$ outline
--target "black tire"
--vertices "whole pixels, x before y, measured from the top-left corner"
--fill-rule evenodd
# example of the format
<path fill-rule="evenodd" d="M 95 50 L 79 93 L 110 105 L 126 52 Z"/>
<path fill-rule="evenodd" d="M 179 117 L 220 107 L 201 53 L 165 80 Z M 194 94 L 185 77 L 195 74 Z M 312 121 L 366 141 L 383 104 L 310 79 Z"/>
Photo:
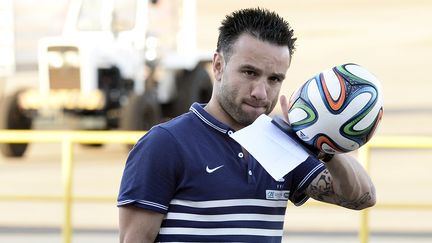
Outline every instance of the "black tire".
<path fill-rule="evenodd" d="M 184 73 L 178 77 L 176 82 L 177 92 L 177 97 L 174 104 L 173 115 L 177 116 L 188 111 L 190 107 L 194 102 L 203 103 L 207 103 L 210 99 L 212 92 L 212 82 L 210 77 L 204 65 L 198 65 L 191 71 L 184 71 Z"/>
<path fill-rule="evenodd" d="M 25 90 L 19 90 L 11 95 L 3 98 L 0 104 L 0 129 L 15 129 L 26 130 L 32 128 L 32 121 L 31 117 L 27 116 L 22 109 L 18 106 L 18 97 Z M 0 143 L 0 152 L 6 157 L 22 157 L 27 149 L 29 143 Z"/>
<path fill-rule="evenodd" d="M 137 95 L 133 94 L 129 97 L 128 102 L 126 106 L 122 108 L 121 112 L 120 125 L 121 130 L 143 131 L 147 131 L 153 126 L 161 122 L 161 109 L 159 104 L 157 100 L 156 93 L 152 91 L 148 91 L 141 95 Z"/>

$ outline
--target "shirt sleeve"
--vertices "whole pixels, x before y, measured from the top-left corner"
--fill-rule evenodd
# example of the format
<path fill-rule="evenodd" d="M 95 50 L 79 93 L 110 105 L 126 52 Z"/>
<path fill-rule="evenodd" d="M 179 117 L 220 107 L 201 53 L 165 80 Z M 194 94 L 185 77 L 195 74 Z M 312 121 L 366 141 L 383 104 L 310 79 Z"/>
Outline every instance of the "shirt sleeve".
<path fill-rule="evenodd" d="M 300 206 L 306 202 L 310 198 L 305 192 L 305 190 L 316 177 L 320 173 L 325 169 L 324 163 L 313 157 L 309 156 L 305 161 L 295 168 L 292 172 L 292 187 L 293 193 L 290 194 L 290 199 L 295 206 Z"/>
<path fill-rule="evenodd" d="M 161 127 L 154 127 L 138 141 L 129 154 L 126 163 L 122 178 L 118 197 L 117 206 L 132 205 L 166 214 L 168 207 L 176 189 L 176 179 L 179 165 L 181 160 L 176 143 L 171 134 Z"/>

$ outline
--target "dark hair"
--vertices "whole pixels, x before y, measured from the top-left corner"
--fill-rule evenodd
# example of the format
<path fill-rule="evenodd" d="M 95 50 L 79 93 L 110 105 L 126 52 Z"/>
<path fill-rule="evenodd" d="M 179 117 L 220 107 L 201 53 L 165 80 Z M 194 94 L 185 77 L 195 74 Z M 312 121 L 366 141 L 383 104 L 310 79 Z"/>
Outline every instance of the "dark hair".
<path fill-rule="evenodd" d="M 276 13 L 266 9 L 256 8 L 249 8 L 236 11 L 225 17 L 219 28 L 219 34 L 216 51 L 224 53 L 227 59 L 228 59 L 232 52 L 232 46 L 241 34 L 246 33 L 251 35 L 260 40 L 267 41 L 271 43 L 283 46 L 286 45 L 289 49 L 291 56 L 295 49 L 294 44 L 297 38 L 293 37 L 293 31 L 288 22 L 286 21 Z"/>

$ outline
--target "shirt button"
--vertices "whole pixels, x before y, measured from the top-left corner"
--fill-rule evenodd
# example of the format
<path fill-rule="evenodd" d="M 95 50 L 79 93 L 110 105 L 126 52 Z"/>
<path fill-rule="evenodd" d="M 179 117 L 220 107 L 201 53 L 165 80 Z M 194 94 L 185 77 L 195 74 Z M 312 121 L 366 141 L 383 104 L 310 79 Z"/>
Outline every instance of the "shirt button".
<path fill-rule="evenodd" d="M 229 132 L 228 130 L 228 135 L 232 135 L 233 133 L 234 132 L 230 130 Z"/>
<path fill-rule="evenodd" d="M 250 170 L 249 169 L 248 173 L 251 177 L 252 175 L 252 171 Z"/>
<path fill-rule="evenodd" d="M 239 154 L 238 152 L 238 157 L 241 158 L 245 157 L 244 156 L 244 155 L 241 151 Z"/>

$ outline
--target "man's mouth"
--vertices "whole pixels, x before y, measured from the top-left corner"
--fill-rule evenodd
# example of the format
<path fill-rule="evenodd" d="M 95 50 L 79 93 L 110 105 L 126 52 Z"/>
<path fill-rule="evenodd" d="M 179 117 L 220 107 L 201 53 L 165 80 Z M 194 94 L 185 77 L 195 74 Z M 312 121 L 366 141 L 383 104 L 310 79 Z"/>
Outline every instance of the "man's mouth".
<path fill-rule="evenodd" d="M 266 104 L 261 102 L 261 103 L 246 101 L 243 103 L 249 106 L 257 109 L 260 108 L 264 108 L 265 110 Z"/>
<path fill-rule="evenodd" d="M 265 111 L 266 109 L 266 105 L 264 104 L 258 103 L 248 102 L 244 102 L 244 105 L 246 105 L 246 107 L 250 107 L 246 109 L 260 110 Z"/>

